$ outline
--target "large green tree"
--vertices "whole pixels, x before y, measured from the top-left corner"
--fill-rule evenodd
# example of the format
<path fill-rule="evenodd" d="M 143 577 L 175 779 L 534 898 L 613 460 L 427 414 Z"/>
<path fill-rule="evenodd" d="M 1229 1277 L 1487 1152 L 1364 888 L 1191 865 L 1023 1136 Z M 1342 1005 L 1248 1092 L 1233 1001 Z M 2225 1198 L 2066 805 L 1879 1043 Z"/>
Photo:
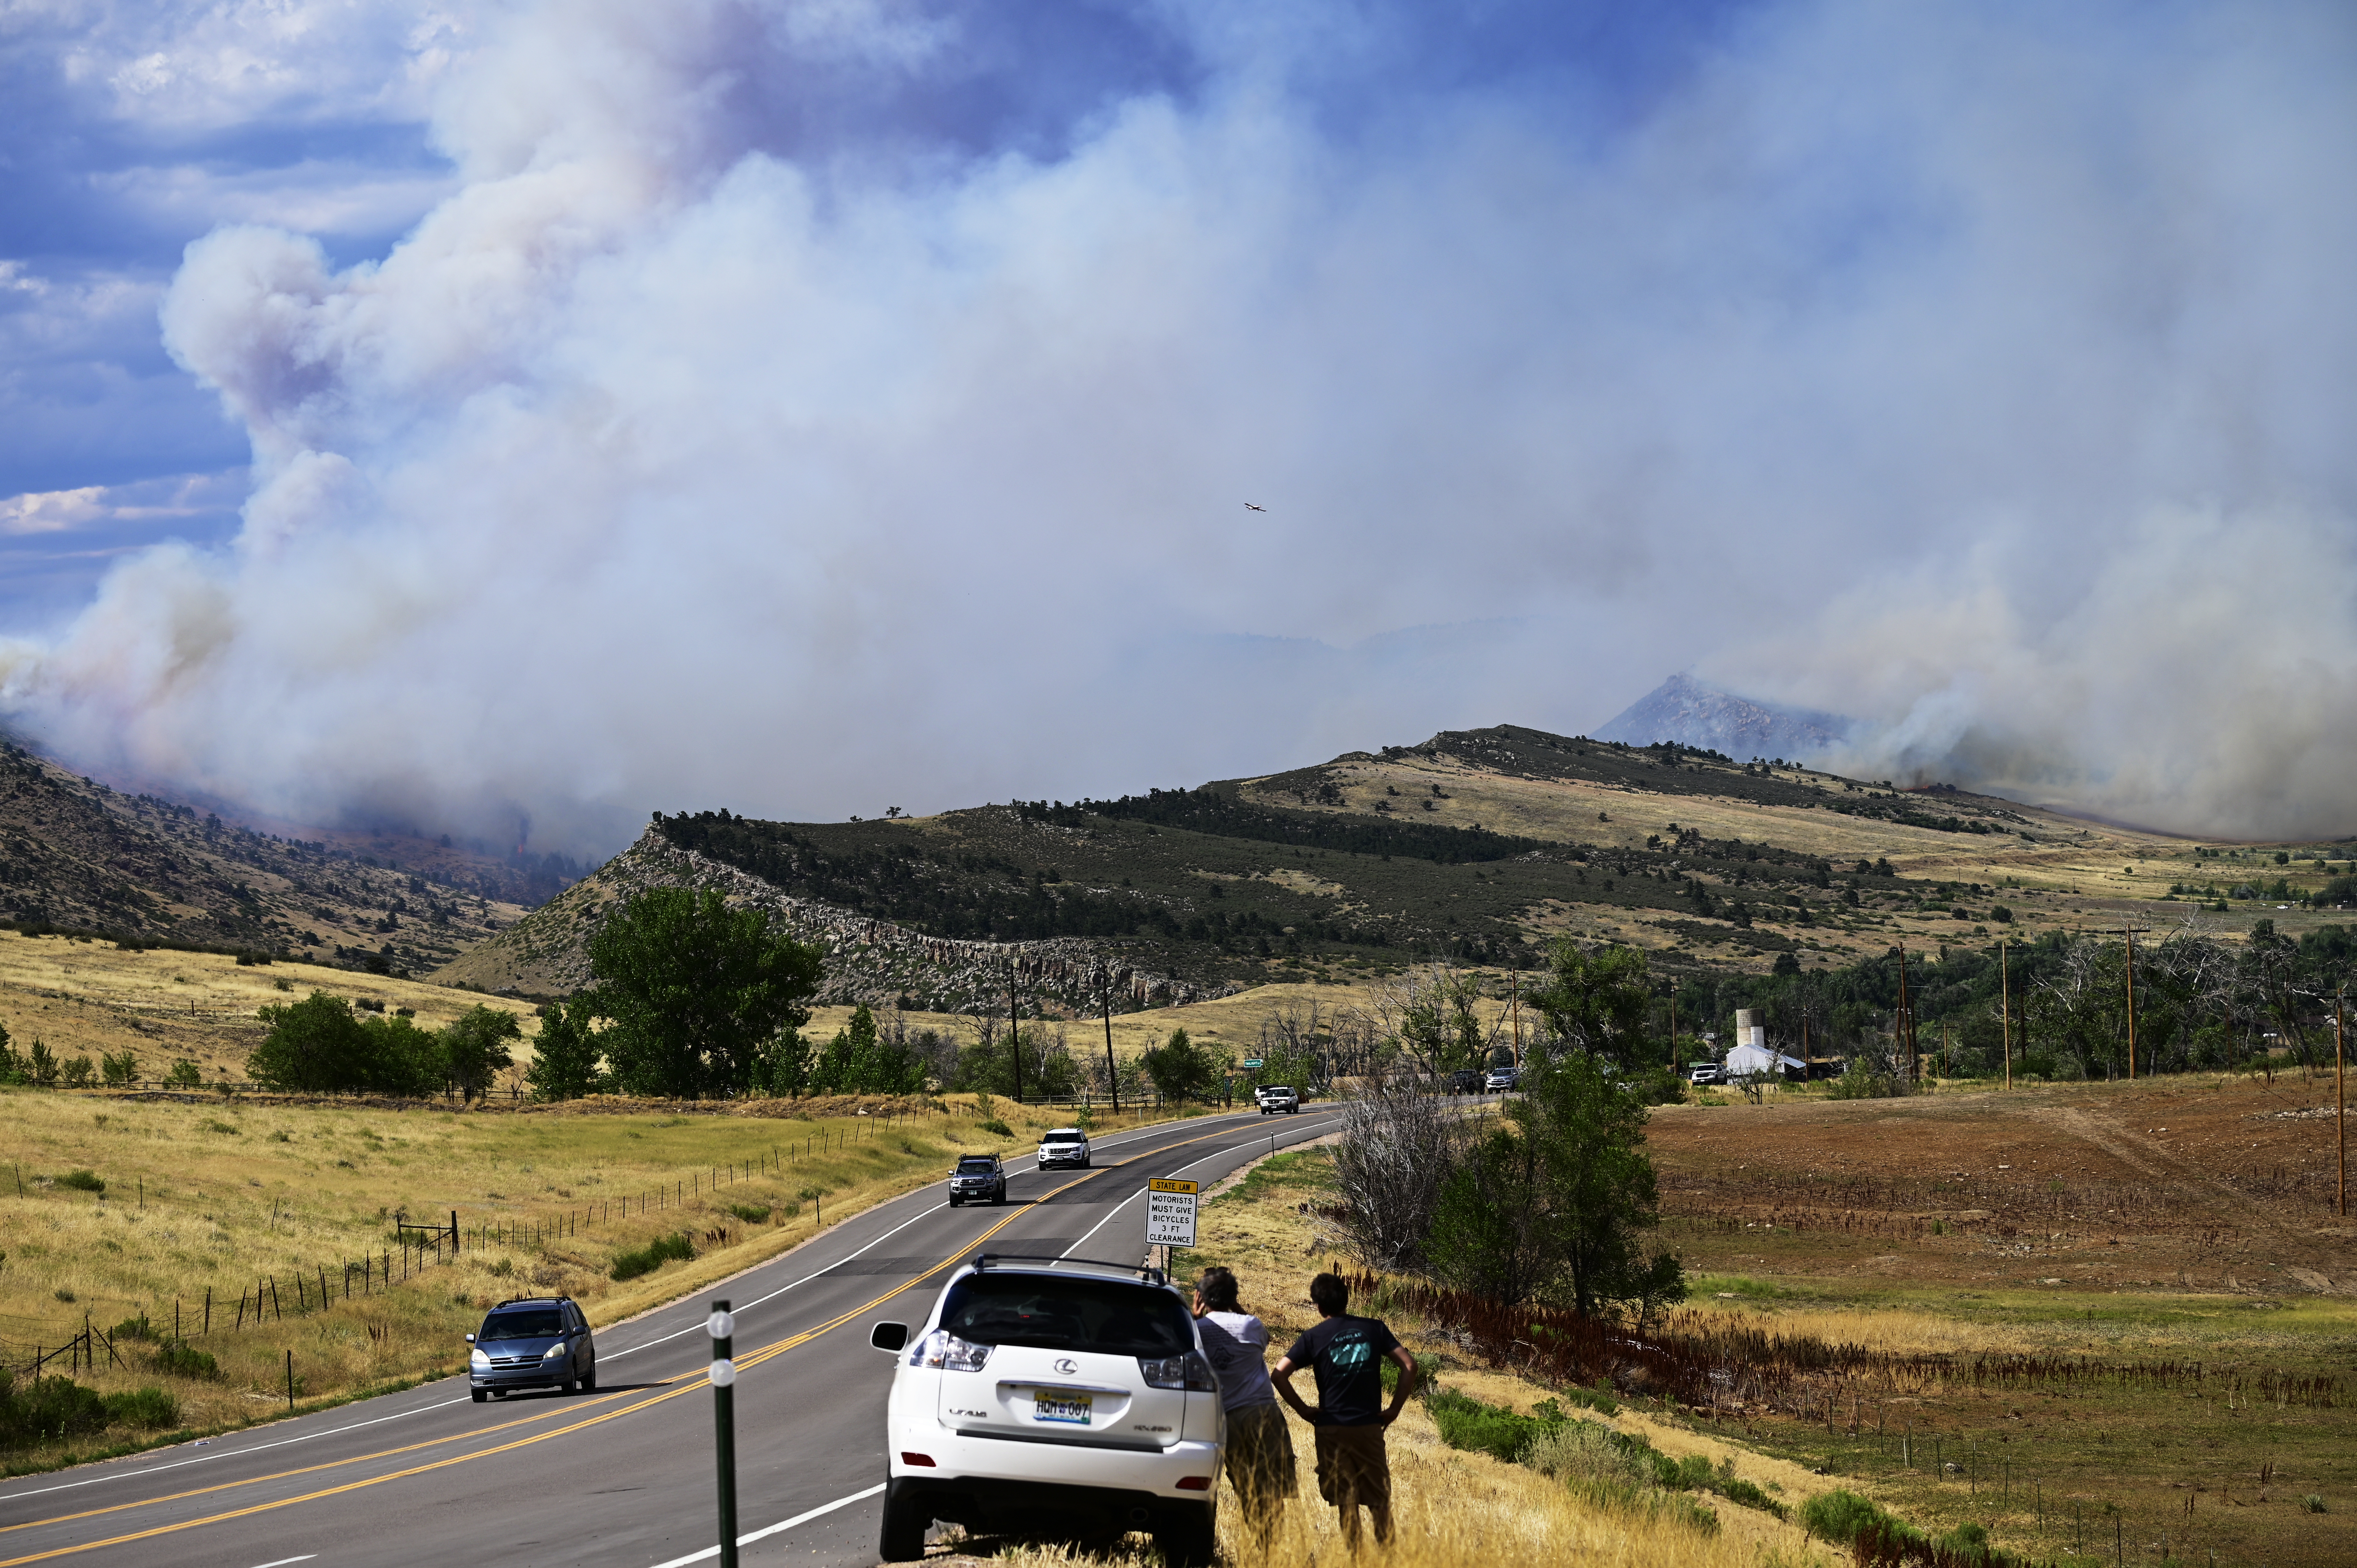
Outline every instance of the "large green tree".
<path fill-rule="evenodd" d="M 1652 1054 L 1646 1026 L 1653 994 L 1645 954 L 1638 949 L 1610 945 L 1590 953 L 1568 938 L 1558 940 L 1549 955 L 1547 981 L 1530 993 L 1529 1003 L 1544 1015 L 1556 1040 L 1591 1060 L 1605 1059 L 1628 1071 L 1651 1063 Z"/>
<path fill-rule="evenodd" d="M 1535 1055 L 1522 1078 L 1522 1096 L 1508 1104 L 1505 1122 L 1476 1144 L 1444 1186 L 1427 1251 L 1436 1273 L 1454 1283 L 1510 1303 L 1538 1296 L 1560 1297 L 1584 1315 L 1629 1304 L 1643 1313 L 1684 1295 L 1683 1270 L 1674 1256 L 1648 1247 L 1659 1219 L 1655 1176 L 1643 1145 L 1648 1110 L 1601 1062 L 1585 1054 Z"/>
<path fill-rule="evenodd" d="M 265 1088 L 298 1093 L 343 1092 L 372 1085 L 371 1040 L 346 1000 L 317 989 L 300 1002 L 264 1004 L 257 1013 L 266 1030 L 264 1039 L 249 1053 L 246 1069 L 248 1078 Z"/>
<path fill-rule="evenodd" d="M 533 1061 L 524 1074 L 534 1101 L 550 1101 L 577 1098 L 597 1091 L 600 1085 L 602 1047 L 595 1029 L 596 1002 L 592 994 L 587 993 L 549 1004 L 543 1013 L 533 1044 Z"/>
<path fill-rule="evenodd" d="M 497 1073 L 513 1066 L 510 1042 L 522 1038 L 522 1029 L 513 1014 L 479 1004 L 439 1033 L 446 1073 L 464 1100 L 480 1099 L 487 1093 Z"/>
<path fill-rule="evenodd" d="M 821 953 L 780 930 L 763 909 L 731 909 L 716 889 L 652 888 L 634 896 L 609 918 L 589 944 L 597 1012 L 610 1022 L 599 1037 L 618 1086 L 623 1092 L 676 1098 L 723 1096 L 749 1089 L 766 1049 L 781 1033 L 802 1026 L 822 975 Z"/>
<path fill-rule="evenodd" d="M 1163 1046 L 1151 1048 L 1143 1055 L 1143 1067 L 1162 1099 L 1179 1102 L 1190 1099 L 1208 1101 L 1222 1084 L 1226 1061 L 1223 1056 L 1194 1044 L 1184 1028 L 1176 1029 Z"/>

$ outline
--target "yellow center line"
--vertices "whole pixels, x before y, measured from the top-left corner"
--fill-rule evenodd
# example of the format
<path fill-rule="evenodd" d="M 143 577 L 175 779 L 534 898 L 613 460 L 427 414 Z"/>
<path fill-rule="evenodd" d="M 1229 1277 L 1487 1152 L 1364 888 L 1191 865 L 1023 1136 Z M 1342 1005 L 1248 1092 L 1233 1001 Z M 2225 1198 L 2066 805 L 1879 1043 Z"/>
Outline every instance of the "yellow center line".
<path fill-rule="evenodd" d="M 96 1549 L 132 1542 L 324 1498 L 505 1453 L 581 1431 L 689 1393 L 705 1374 L 693 1371 L 666 1380 L 674 1385 L 653 1396 L 566 1425 L 488 1447 L 299 1495 L 104 1539 L 52 1549 L 0 1562 L 0 1568 L 11 1568 Z M 740 1370 L 751 1369 L 813 1340 L 878 1307 L 961 1260 L 1032 1208 L 1093 1177 L 1093 1172 L 1074 1178 L 1011 1213 L 948 1258 L 866 1303 L 815 1326 L 759 1348 L 737 1360 Z M 468 1433 L 274 1474 L 0 1529 L 0 1533 L 71 1521 L 398 1455 L 447 1442 L 477 1438 L 490 1434 Z M 1233 1132 L 1227 1129 L 1137 1154 L 1107 1168 L 1114 1169 Z M 490 1430 L 494 1433 L 548 1418 L 534 1415 Z"/>

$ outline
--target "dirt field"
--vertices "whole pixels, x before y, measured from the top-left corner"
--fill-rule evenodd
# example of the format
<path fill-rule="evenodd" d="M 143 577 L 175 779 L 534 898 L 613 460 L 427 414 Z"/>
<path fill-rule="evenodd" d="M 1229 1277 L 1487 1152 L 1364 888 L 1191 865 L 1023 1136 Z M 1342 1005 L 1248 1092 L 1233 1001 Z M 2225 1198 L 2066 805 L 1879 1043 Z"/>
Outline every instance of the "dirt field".
<path fill-rule="evenodd" d="M 2332 1081 L 2278 1070 L 2274 1076 L 2167 1078 L 2136 1083 L 1936 1093 L 1911 1100 L 1837 1102 L 1795 1096 L 1750 1104 L 1675 1106 L 1657 1112 L 1651 1133 L 1666 1210 L 1694 1266 L 1744 1274 L 2029 1287 L 2069 1293 L 2153 1289 L 2217 1291 L 2240 1296 L 2357 1294 L 2357 1230 L 2336 1214 Z"/>
<path fill-rule="evenodd" d="M 1670 1239 L 1686 1259 L 1699 1309 L 1768 1335 L 1864 1348 L 1880 1359 L 1855 1379 L 1813 1379 L 1814 1406 L 1738 1402 L 1713 1415 L 1760 1451 L 1857 1481 L 1911 1519 L 1943 1526 L 1978 1519 L 2007 1544 L 2070 1561 L 2073 1550 L 2133 1563 L 2339 1563 L 2357 1560 L 2357 1465 L 2349 1444 L 2357 1391 L 2357 1230 L 2336 1213 L 2332 1082 L 2278 1072 L 2274 1080 L 2199 1078 L 1891 1101 L 1666 1108 L 1652 1124 Z"/>

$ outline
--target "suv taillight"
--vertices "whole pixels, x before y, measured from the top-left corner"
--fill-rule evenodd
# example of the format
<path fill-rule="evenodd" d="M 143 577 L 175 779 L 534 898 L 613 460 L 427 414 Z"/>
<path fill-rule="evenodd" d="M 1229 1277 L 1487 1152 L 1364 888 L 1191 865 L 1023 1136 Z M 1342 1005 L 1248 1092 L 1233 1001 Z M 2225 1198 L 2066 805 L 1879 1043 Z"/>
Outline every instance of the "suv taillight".
<path fill-rule="evenodd" d="M 995 1347 L 968 1342 L 944 1330 L 936 1329 L 919 1341 L 909 1357 L 908 1366 L 963 1371 L 982 1370 Z"/>
<path fill-rule="evenodd" d="M 1204 1358 L 1198 1352 L 1189 1351 L 1178 1356 L 1163 1359 L 1139 1359 L 1139 1364 L 1144 1380 L 1148 1386 L 1159 1389 L 1217 1392 L 1218 1389 L 1216 1379 Z"/>

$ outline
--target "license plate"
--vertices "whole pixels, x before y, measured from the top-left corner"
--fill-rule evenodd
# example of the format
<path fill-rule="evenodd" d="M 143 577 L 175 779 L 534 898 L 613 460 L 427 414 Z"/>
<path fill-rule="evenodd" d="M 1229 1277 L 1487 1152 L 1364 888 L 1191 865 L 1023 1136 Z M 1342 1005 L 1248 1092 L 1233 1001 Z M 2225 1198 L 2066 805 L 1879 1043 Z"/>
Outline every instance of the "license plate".
<path fill-rule="evenodd" d="M 1040 1422 L 1087 1425 L 1092 1422 L 1092 1396 L 1086 1392 L 1039 1391 L 1035 1392 L 1035 1419 Z"/>

